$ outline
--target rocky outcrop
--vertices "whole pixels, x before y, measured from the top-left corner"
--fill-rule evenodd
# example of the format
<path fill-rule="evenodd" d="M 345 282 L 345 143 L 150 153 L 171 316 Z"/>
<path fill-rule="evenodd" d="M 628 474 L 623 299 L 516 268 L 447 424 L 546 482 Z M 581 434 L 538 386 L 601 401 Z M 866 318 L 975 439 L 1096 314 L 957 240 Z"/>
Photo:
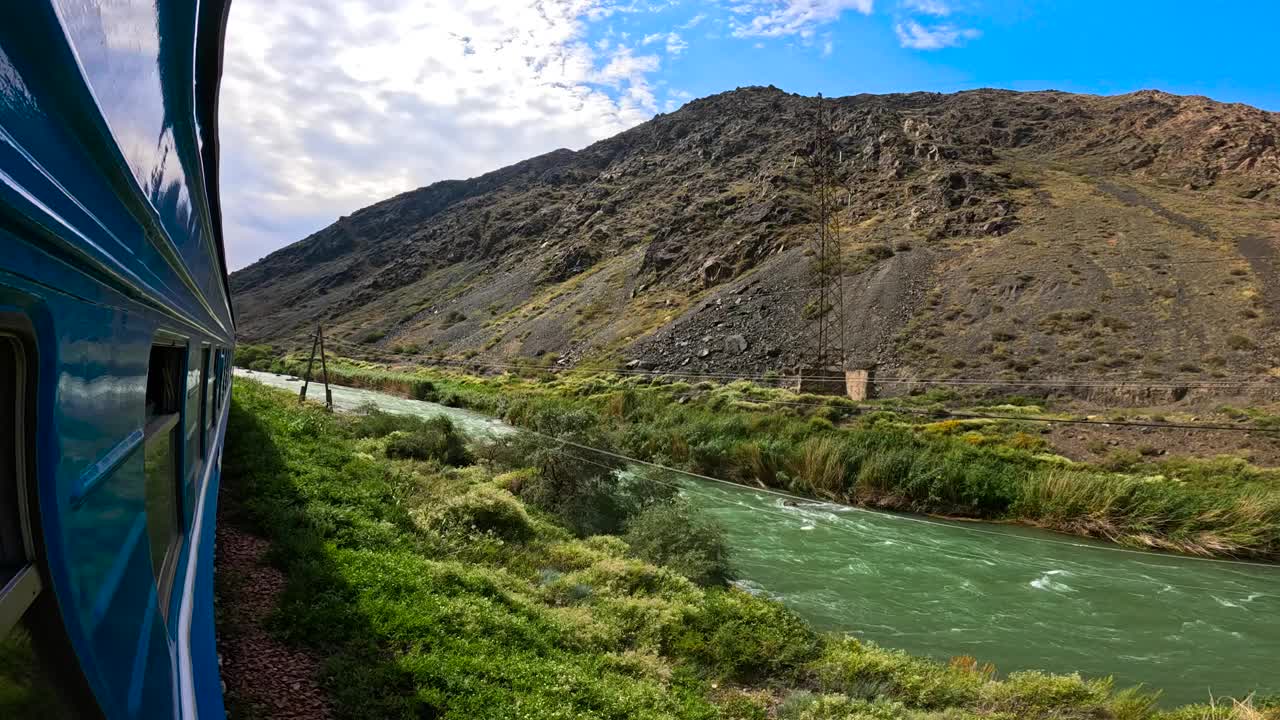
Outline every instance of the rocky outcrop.
<path fill-rule="evenodd" d="M 1240 237 L 1267 244 L 1280 233 L 1280 116 L 1248 107 L 1151 91 L 1113 97 L 978 90 L 953 94 L 859 95 L 828 100 L 836 136 L 839 219 L 843 227 L 849 347 L 881 363 L 928 373 L 974 374 L 974 367 L 1017 373 L 1140 372 L 1174 375 L 1188 353 L 1215 358 L 1214 372 L 1257 372 L 1280 364 L 1260 327 L 1274 327 L 1279 283 L 1270 264 L 1230 264 Z M 666 367 L 761 371 L 797 360 L 805 323 L 794 291 L 809 284 L 804 245 L 816 230 L 812 185 L 805 163 L 816 99 L 753 86 L 705 98 L 578 151 L 559 150 L 471 179 L 436 183 L 367 207 L 231 276 L 241 334 L 248 341 L 288 340 L 323 319 L 339 338 L 381 337 L 378 348 L 415 347 L 500 361 L 514 356 L 556 353 L 563 364 L 602 353 Z M 1101 303 L 1130 326 L 1064 328 L 1044 316 Z M 467 319 L 445 323 L 450 311 Z"/>

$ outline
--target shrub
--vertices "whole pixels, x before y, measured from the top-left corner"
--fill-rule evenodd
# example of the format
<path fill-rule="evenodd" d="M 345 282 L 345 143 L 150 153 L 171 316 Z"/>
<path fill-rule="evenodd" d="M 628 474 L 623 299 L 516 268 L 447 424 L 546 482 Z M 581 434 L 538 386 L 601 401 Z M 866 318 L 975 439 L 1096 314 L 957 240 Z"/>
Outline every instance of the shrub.
<path fill-rule="evenodd" d="M 1128 449 L 1114 449 L 1105 457 L 1101 464 L 1102 468 L 1115 472 L 1122 472 L 1130 469 L 1142 461 L 1142 454 L 1137 451 Z"/>
<path fill-rule="evenodd" d="M 511 541 L 523 541 L 533 536 L 534 529 L 528 515 L 523 507 L 510 493 L 487 485 L 479 485 L 464 494 L 447 500 L 442 506 L 425 517 L 423 523 L 426 527 L 439 532 L 483 533 Z"/>
<path fill-rule="evenodd" d="M 668 568 L 660 567 L 634 559 L 607 557 L 596 562 L 587 568 L 559 578 L 553 592 L 561 591 L 566 588 L 585 587 L 619 597 L 656 596 L 667 598 L 689 593 L 694 590 L 687 580 Z"/>
<path fill-rule="evenodd" d="M 636 514 L 627 525 L 625 539 L 636 556 L 651 563 L 667 567 L 700 585 L 723 585 L 730 577 L 729 552 L 723 529 L 718 523 L 704 516 L 681 499 L 672 499 L 652 506 Z"/>
<path fill-rule="evenodd" d="M 824 435 L 807 439 L 797 449 L 792 465 L 793 487 L 798 490 L 832 499 L 836 499 L 844 493 L 846 470 L 843 447 L 836 438 Z"/>
<path fill-rule="evenodd" d="M 438 395 L 435 386 L 432 382 L 425 380 L 416 380 L 411 383 L 410 388 L 410 395 L 413 399 L 423 401 L 437 401 Z"/>
<path fill-rule="evenodd" d="M 1245 336 L 1237 334 L 1232 334 L 1226 338 L 1226 343 L 1227 347 L 1233 350 L 1241 351 L 1253 349 L 1256 347 L 1255 343 L 1249 338 Z"/>
<path fill-rule="evenodd" d="M 267 345 L 239 345 L 236 349 L 234 359 L 236 366 L 254 369 L 267 369 L 274 358 L 272 348 Z"/>
<path fill-rule="evenodd" d="M 389 437 L 386 449 L 387 457 L 438 461 L 446 464 L 458 466 L 469 464 L 472 458 L 465 445 L 464 439 L 448 417 L 442 415 L 426 418 L 416 416 L 387 413 L 371 407 L 367 407 L 348 424 L 348 431 L 355 437 Z"/>
<path fill-rule="evenodd" d="M 556 517 L 561 523 L 581 536 L 622 533 L 630 519 L 650 507 L 674 497 L 677 491 L 672 485 L 653 481 L 643 472 L 612 473 L 607 468 L 571 455 L 549 452 L 544 449 L 534 452 L 537 470 L 520 484 L 520 497 L 527 503 Z"/>
<path fill-rule="evenodd" d="M 687 608 L 681 622 L 671 626 L 665 644 L 669 655 L 695 662 L 715 677 L 746 682 L 766 677 L 780 678 L 800 676 L 804 666 L 816 658 L 820 647 L 819 638 L 803 620 L 782 605 L 735 588 L 709 591 L 701 605 Z"/>
<path fill-rule="evenodd" d="M 1049 675 L 1038 672 L 1013 672 L 1004 682 L 988 683 L 982 688 L 981 697 L 982 706 L 993 710 L 1011 713 L 1019 717 L 1039 716 L 1050 711 L 1061 709 L 1077 710 L 1089 707 L 1100 707 L 1110 696 L 1111 685 L 1109 680 L 1084 681 L 1079 675 Z"/>
<path fill-rule="evenodd" d="M 413 431 L 421 428 L 424 420 L 417 416 L 394 414 L 383 411 L 370 403 L 357 408 L 357 415 L 353 416 L 348 426 L 351 433 L 354 437 L 361 438 L 370 437 L 381 438 L 397 431 Z"/>
<path fill-rule="evenodd" d="M 869 246 L 865 251 L 866 256 L 873 261 L 877 261 L 887 259 L 894 256 L 894 251 L 892 247 L 886 243 L 880 243 Z M 908 244 L 907 249 L 911 249 Z"/>
<path fill-rule="evenodd" d="M 386 449 L 387 456 L 393 458 L 407 458 L 421 460 L 435 460 L 449 465 L 460 466 L 469 464 L 472 458 L 465 445 L 464 437 L 458 433 L 450 419 L 444 416 L 435 416 L 425 421 L 423 427 L 409 432 L 399 432 L 392 434 L 389 438 Z"/>
<path fill-rule="evenodd" d="M 831 644 L 811 667 L 822 687 L 834 689 L 853 697 L 871 700 L 883 697 L 895 699 L 913 707 L 929 709 L 957 705 L 969 706 L 978 698 L 980 688 L 987 682 L 986 674 L 955 665 L 945 665 L 850 638 Z"/>
<path fill-rule="evenodd" d="M 756 697 L 746 692 L 738 691 L 719 699 L 719 717 L 723 720 L 769 720 L 770 716 L 762 699 Z"/>

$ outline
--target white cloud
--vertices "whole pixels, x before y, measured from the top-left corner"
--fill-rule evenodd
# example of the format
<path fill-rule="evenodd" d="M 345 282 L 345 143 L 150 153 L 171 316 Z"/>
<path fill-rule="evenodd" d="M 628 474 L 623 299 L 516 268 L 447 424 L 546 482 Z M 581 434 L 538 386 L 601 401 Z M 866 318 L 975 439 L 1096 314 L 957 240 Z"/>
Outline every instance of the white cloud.
<path fill-rule="evenodd" d="M 895 24 L 895 31 L 902 47 L 924 50 L 933 50 L 962 45 L 965 41 L 979 37 L 981 33 L 975 29 L 967 29 L 948 24 L 936 25 L 927 27 L 913 20 Z"/>
<path fill-rule="evenodd" d="M 692 17 L 686 22 L 678 27 L 685 30 L 694 28 L 707 18 L 706 13 L 698 13 Z"/>
<path fill-rule="evenodd" d="M 731 7 L 731 11 L 740 15 L 753 15 L 746 23 L 733 22 L 733 34 L 738 37 L 779 37 L 797 35 L 806 38 L 812 37 L 817 27 L 836 21 L 845 10 L 852 10 L 865 14 L 872 13 L 873 0 L 752 0 Z"/>
<path fill-rule="evenodd" d="M 641 44 L 647 46 L 659 42 L 665 42 L 665 48 L 668 53 L 674 56 L 681 54 L 689 46 L 677 32 L 670 32 L 668 33 L 656 33 L 645 35 L 642 40 Z"/>
<path fill-rule="evenodd" d="M 902 5 L 904 9 L 928 15 L 943 17 L 949 15 L 952 11 L 951 6 L 944 0 L 903 0 Z"/>
<path fill-rule="evenodd" d="M 693 95 L 687 91 L 675 89 L 670 89 L 667 94 L 667 99 L 664 105 L 664 112 L 673 112 L 689 100 L 693 99 Z"/>
<path fill-rule="evenodd" d="M 587 39 L 590 19 L 633 9 L 604 0 L 315 0 L 303 3 L 238 0 L 232 6 L 221 101 L 222 194 L 230 265 L 242 266 L 365 205 L 438 180 L 471 177 L 558 147 L 578 148 L 649 119 L 658 108 L 650 78 L 660 67 L 659 58 L 615 42 L 593 43 Z M 669 53 L 676 44 L 664 35 Z"/>

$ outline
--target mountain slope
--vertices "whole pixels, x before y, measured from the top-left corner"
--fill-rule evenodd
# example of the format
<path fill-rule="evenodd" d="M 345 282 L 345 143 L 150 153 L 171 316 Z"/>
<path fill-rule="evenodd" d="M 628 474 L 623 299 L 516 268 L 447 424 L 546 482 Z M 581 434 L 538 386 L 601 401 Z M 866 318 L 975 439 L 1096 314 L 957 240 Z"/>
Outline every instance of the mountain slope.
<path fill-rule="evenodd" d="M 981 90 L 952 94 L 860 95 L 832 100 L 844 197 L 847 344 L 852 361 L 877 363 L 894 376 L 1029 377 L 1240 375 L 1267 372 L 1277 365 L 1280 282 L 1274 262 L 1280 237 L 1280 114 L 1152 91 L 1112 97 Z M 578 152 L 559 150 L 471 180 L 437 183 L 365 208 L 231 276 L 243 339 L 296 346 L 317 320 L 336 338 L 377 348 L 498 363 L 520 356 L 557 356 L 560 362 L 639 359 L 658 369 L 746 372 L 784 371 L 798 363 L 804 328 L 805 242 L 814 229 L 810 188 L 802 165 L 815 100 L 768 88 L 744 88 L 699 100 Z"/>

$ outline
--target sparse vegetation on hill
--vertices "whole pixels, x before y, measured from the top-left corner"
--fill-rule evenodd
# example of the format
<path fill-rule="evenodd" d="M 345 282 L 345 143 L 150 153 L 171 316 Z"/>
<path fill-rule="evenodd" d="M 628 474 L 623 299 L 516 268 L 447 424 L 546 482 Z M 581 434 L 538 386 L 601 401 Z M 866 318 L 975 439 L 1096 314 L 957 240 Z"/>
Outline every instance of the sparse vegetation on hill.
<path fill-rule="evenodd" d="M 453 469 L 434 460 L 388 458 L 387 439 L 416 426 L 380 432 L 401 421 L 375 417 L 376 433 L 360 418 L 336 417 L 314 407 L 299 407 L 291 395 L 239 380 L 234 388 L 225 459 L 222 520 L 271 541 L 269 559 L 288 581 L 270 626 L 275 636 L 322 659 L 322 684 L 340 718 L 704 718 L 708 720 L 876 720 L 902 717 L 917 720 L 1274 720 L 1276 712 L 1250 704 L 1158 711 L 1151 697 L 1136 691 L 1115 691 L 1108 681 L 1025 672 L 1002 677 L 969 657 L 936 663 L 850 639 L 816 633 L 781 605 L 706 578 L 705 586 L 635 556 L 645 551 L 643 520 L 634 534 L 579 536 L 542 511 L 528 509 L 518 498 L 533 470 L 511 470 L 495 463 Z M 665 533 L 707 535 L 678 511 L 661 522 Z M 237 575 L 224 569 L 218 576 L 223 603 Z M 255 711 L 231 698 L 233 712 L 248 718 Z M 479 448 L 476 454 L 498 459 L 502 453 Z M 222 606 L 219 618 L 235 617 Z"/>
<path fill-rule="evenodd" d="M 1162 381 L 1262 376 L 1280 364 L 1276 236 L 1280 223 L 1280 114 L 1151 91 L 1112 97 L 978 90 L 953 94 L 862 95 L 830 100 L 841 157 L 847 333 L 851 359 L 878 364 L 882 375 L 930 378 L 991 378 L 1008 383 L 1108 377 Z M 814 100 L 772 88 L 746 88 L 702 99 L 577 152 L 557 151 L 471 180 L 442 182 L 377 203 L 231 276 L 242 339 L 299 348 L 319 317 L 336 340 L 373 348 L 497 362 L 557 356 L 571 364 L 637 360 L 662 371 L 760 373 L 796 368 L 813 307 L 798 289 L 812 285 L 804 243 L 813 234 L 812 189 L 800 158 L 810 134 Z M 1110 401 L 1134 405 L 1136 398 L 1113 392 Z"/>

